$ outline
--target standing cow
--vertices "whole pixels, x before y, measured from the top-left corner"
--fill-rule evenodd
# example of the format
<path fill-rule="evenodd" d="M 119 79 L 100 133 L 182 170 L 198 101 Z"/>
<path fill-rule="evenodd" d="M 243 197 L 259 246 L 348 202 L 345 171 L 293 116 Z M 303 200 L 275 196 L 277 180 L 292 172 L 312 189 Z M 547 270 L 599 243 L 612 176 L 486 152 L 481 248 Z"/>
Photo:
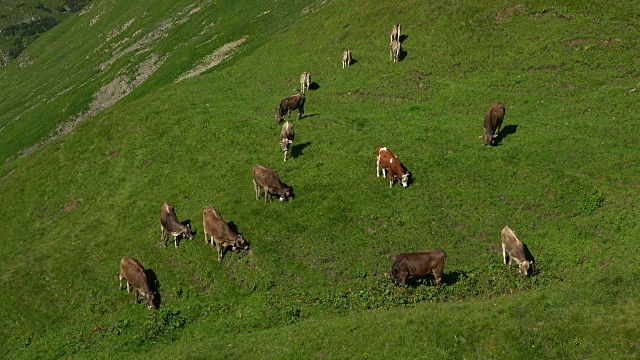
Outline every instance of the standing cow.
<path fill-rule="evenodd" d="M 284 186 L 275 172 L 270 170 L 267 167 L 257 164 L 252 168 L 252 174 L 256 200 L 259 200 L 261 191 L 260 188 L 264 188 L 265 192 L 265 202 L 271 201 L 270 196 L 271 193 L 277 193 L 280 197 L 279 201 L 284 202 L 285 200 L 292 201 L 291 191 L 289 187 Z"/>
<path fill-rule="evenodd" d="M 390 61 L 392 61 L 395 63 L 397 63 L 399 59 L 401 49 L 401 45 L 399 41 L 393 41 L 391 42 L 390 47 Z"/>
<path fill-rule="evenodd" d="M 394 42 L 392 41 L 396 41 L 400 42 L 400 33 L 401 27 L 399 23 L 397 24 L 393 24 L 390 33 L 390 43 Z"/>
<path fill-rule="evenodd" d="M 309 89 L 310 83 L 310 73 L 308 72 L 303 72 L 300 77 L 301 91 L 303 93 L 304 93 Z"/>
<path fill-rule="evenodd" d="M 228 246 L 232 246 L 232 251 L 237 251 L 237 249 L 248 249 L 249 245 L 245 240 L 242 235 L 236 233 L 230 229 L 226 222 L 223 221 L 218 211 L 210 205 L 203 210 L 203 225 L 205 236 L 205 242 L 210 244 L 211 247 L 216 246 L 217 250 L 219 263 L 221 263 L 225 250 Z"/>
<path fill-rule="evenodd" d="M 406 280 L 408 276 L 423 276 L 432 273 L 437 283 L 441 281 L 443 273 L 443 268 L 445 264 L 446 255 L 443 250 L 426 250 L 428 251 L 423 251 L 408 253 L 402 253 L 398 255 L 394 263 L 390 277 L 397 286 L 399 281 L 402 285 L 406 285 Z"/>
<path fill-rule="evenodd" d="M 175 248 L 180 247 L 177 239 L 181 235 L 191 240 L 193 236 L 189 225 L 186 226 L 179 222 L 175 213 L 174 208 L 165 202 L 160 209 L 161 233 L 161 239 L 165 242 L 164 246 L 167 247 L 169 236 L 170 235 L 174 236 Z"/>
<path fill-rule="evenodd" d="M 501 232 L 501 236 L 503 255 L 503 260 L 505 265 L 510 266 L 513 259 L 518 264 L 520 273 L 524 273 L 525 275 L 529 275 L 533 273 L 533 261 L 527 260 L 523 243 L 519 240 L 514 232 L 506 225 Z"/>
<path fill-rule="evenodd" d="M 127 290 L 130 294 L 132 288 L 135 290 L 135 303 L 139 304 L 139 295 L 142 295 L 146 300 L 146 302 L 149 310 L 154 306 L 154 295 L 142 265 L 135 259 L 126 256 L 121 259 L 120 266 L 120 273 L 119 277 L 120 283 L 120 289 L 123 289 L 123 280 L 125 280 L 127 284 Z"/>
<path fill-rule="evenodd" d="M 395 155 L 388 149 L 385 147 L 381 146 L 376 149 L 376 169 L 377 177 L 380 177 L 380 169 L 384 178 L 388 175 L 386 173 L 388 170 L 390 187 L 393 187 L 394 176 L 400 181 L 403 187 L 407 187 L 409 178 L 410 178 L 411 174 Z"/>
<path fill-rule="evenodd" d="M 343 69 L 350 66 L 350 64 L 352 61 L 352 55 L 350 50 L 345 50 L 342 55 L 342 63 Z"/>
<path fill-rule="evenodd" d="M 491 105 L 485 116 L 484 123 L 484 135 L 480 136 L 483 140 L 484 147 L 485 146 L 491 147 L 493 139 L 497 137 L 501 128 L 503 121 L 505 113 L 505 107 L 500 101 Z"/>
<path fill-rule="evenodd" d="M 298 110 L 298 114 L 297 119 L 298 121 L 304 114 L 304 107 L 306 99 L 306 94 L 299 94 L 297 95 L 290 96 L 281 100 L 279 108 L 276 114 L 276 119 L 278 126 L 284 119 L 287 114 L 290 118 L 292 110 Z"/>
<path fill-rule="evenodd" d="M 281 147 L 283 153 L 284 161 L 287 161 L 287 156 L 290 147 L 294 139 L 295 134 L 294 133 L 294 129 L 293 125 L 287 120 L 283 125 L 281 130 L 279 143 Z"/>

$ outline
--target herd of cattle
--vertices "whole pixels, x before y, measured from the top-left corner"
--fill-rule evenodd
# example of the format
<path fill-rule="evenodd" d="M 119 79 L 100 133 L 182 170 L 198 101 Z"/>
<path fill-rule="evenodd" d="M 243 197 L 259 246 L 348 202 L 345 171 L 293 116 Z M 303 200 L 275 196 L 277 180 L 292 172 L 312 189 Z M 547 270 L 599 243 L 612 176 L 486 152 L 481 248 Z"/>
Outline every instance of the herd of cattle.
<path fill-rule="evenodd" d="M 444 250 L 428 250 L 409 253 L 402 253 L 397 256 L 390 273 L 384 273 L 396 284 L 406 285 L 408 276 L 422 276 L 432 273 L 436 282 L 441 282 L 446 256 Z M 240 249 L 248 250 L 249 246 L 242 235 L 232 230 L 213 206 L 209 205 L 203 211 L 203 226 L 206 244 L 217 247 L 218 262 L 221 263 L 225 250 L 230 246 L 234 252 Z M 286 160 L 295 136 L 293 124 L 285 119 L 294 110 L 298 110 L 297 121 L 304 115 L 305 95 L 311 83 L 310 72 L 303 72 L 300 77 L 301 93 L 282 99 L 276 114 L 276 124 L 286 121 L 282 126 L 279 142 L 281 146 L 284 162 Z M 126 256 L 121 259 L 119 281 L 123 290 L 123 279 L 127 284 L 127 292 L 135 291 L 135 302 L 139 303 L 139 295 L 145 298 L 149 309 L 154 308 L 154 292 L 143 267 L 137 260 Z M 252 168 L 252 174 L 256 200 L 260 198 L 262 188 L 265 194 L 265 202 L 271 201 L 271 194 L 278 194 L 280 202 L 293 200 L 291 189 L 283 184 L 276 173 L 264 166 L 257 164 Z M 387 177 L 391 188 L 396 178 L 404 188 L 409 185 L 411 173 L 387 147 L 379 146 L 376 150 L 376 177 Z M 533 274 L 533 261 L 527 256 L 524 245 L 517 237 L 513 230 L 506 226 L 500 231 L 504 264 L 510 267 L 513 259 L 519 267 L 519 271 L 527 275 Z M 161 238 L 167 248 L 170 235 L 174 237 L 175 248 L 179 247 L 178 238 L 194 239 L 191 228 L 178 220 L 174 208 L 165 202 L 160 208 Z M 505 113 L 505 106 L 499 102 L 491 105 L 484 118 L 483 146 L 491 147 L 501 128 Z M 401 51 L 400 24 L 393 24 L 390 34 L 390 61 L 397 62 Z M 352 61 L 351 50 L 345 50 L 342 56 L 342 68 L 349 67 Z"/>

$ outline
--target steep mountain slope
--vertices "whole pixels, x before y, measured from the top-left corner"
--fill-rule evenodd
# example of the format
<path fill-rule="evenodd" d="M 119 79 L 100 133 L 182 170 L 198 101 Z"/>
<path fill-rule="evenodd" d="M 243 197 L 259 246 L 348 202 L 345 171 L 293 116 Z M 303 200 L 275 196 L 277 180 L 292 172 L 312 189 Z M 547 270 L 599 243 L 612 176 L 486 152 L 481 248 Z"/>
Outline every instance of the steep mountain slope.
<path fill-rule="evenodd" d="M 0 305 L 3 356 L 12 357 L 152 357 L 368 358 L 372 357 L 501 358 L 632 358 L 637 351 L 638 268 L 630 259 L 637 258 L 637 166 L 640 158 L 635 127 L 638 40 L 635 31 L 640 7 L 630 2 L 548 4 L 536 1 L 519 4 L 487 2 L 462 3 L 310 1 L 281 4 L 244 1 L 225 6 L 210 2 L 167 2 L 151 8 L 144 2 L 97 1 L 85 15 L 65 21 L 26 50 L 33 64 L 23 69 L 8 67 L 0 81 L 12 93 L 1 102 L 4 120 L 0 193 L 7 201 L 0 211 L 5 240 L 0 267 L 0 291 L 7 296 Z M 398 252 L 442 248 L 448 255 L 443 284 L 435 285 L 428 276 L 405 288 L 394 287 L 385 276 Z M 291 160 L 282 163 L 273 111 L 281 98 L 297 92 L 299 73 L 310 70 L 313 82 L 303 120 L 293 121 L 297 134 Z M 157 280 L 160 309 L 148 312 L 117 286 L 118 262 L 123 254 L 139 259 Z M 200 215 L 209 203 L 251 243 L 251 252 L 227 253 L 219 266 L 215 251 L 204 245 Z M 536 274 L 528 279 L 501 265 L 499 231 L 506 223 L 516 231 L 535 257 Z M 249 172 L 256 162 L 272 168 L 294 189 L 295 199 L 288 204 L 256 202 Z M 179 249 L 160 247 L 158 209 L 165 200 L 174 206 L 180 220 L 189 221 L 196 234 L 194 241 L 183 240 Z M 375 177 L 374 150 L 381 143 L 391 148 L 415 176 L 407 189 Z M 504 129 L 495 148 L 481 147 L 482 118 L 490 103 L 500 100 L 508 106 Z M 388 62 L 388 29 L 395 22 L 403 23 L 403 57 L 398 64 Z M 21 158 L 20 153 L 65 121 L 77 127 Z M 339 54 L 351 48 L 356 61 L 343 71 Z M 207 71 L 194 70 L 226 56 L 232 56 Z"/>

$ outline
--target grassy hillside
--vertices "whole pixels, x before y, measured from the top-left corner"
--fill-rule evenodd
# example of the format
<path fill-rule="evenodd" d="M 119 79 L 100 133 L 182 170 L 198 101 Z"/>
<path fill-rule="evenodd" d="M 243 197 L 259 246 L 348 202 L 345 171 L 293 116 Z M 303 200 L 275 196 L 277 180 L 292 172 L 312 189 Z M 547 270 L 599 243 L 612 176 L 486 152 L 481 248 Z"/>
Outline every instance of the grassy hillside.
<path fill-rule="evenodd" d="M 638 110 L 638 5 L 633 2 L 584 3 L 535 1 L 516 3 L 490 1 L 392 4 L 386 2 L 304 1 L 276 5 L 248 0 L 224 6 L 207 1 L 155 4 L 96 0 L 84 16 L 69 18 L 26 49 L 34 64 L 24 70 L 11 65 L 0 72 L 0 81 L 9 94 L 0 101 L 1 173 L 3 233 L 7 235 L 0 263 L 0 291 L 6 295 L 0 305 L 2 356 L 13 358 L 110 357 L 188 358 L 378 358 L 382 357 L 489 358 L 633 358 L 639 349 L 638 306 L 640 268 L 633 260 L 638 258 L 638 137 L 633 114 Z M 442 248 L 447 254 L 444 283 L 435 285 L 430 276 L 396 288 L 385 275 L 400 252 Z M 280 99 L 297 92 L 300 72 L 309 71 L 316 86 L 309 92 L 304 118 L 294 122 L 296 137 L 291 160 L 282 162 L 274 113 Z M 209 203 L 251 243 L 251 252 L 227 253 L 221 265 L 203 241 L 201 213 Z M 137 259 L 158 278 L 159 310 L 148 311 L 117 285 L 118 263 L 124 254 Z M 535 256 L 536 274 L 528 279 L 502 265 L 499 232 L 508 223 Z M 250 172 L 256 162 L 272 168 L 295 192 L 295 200 L 285 204 L 255 201 Z M 196 235 L 178 248 L 161 246 L 158 211 L 164 200 L 174 206 L 180 220 L 189 221 Z M 374 151 L 379 144 L 391 148 L 415 176 L 407 189 L 375 177 Z M 507 106 L 504 128 L 494 148 L 481 147 L 483 113 L 496 100 Z M 227 60 L 195 77 L 175 82 L 223 46 L 244 38 Z M 388 62 L 388 30 L 395 21 L 403 24 L 405 54 L 398 64 Z M 111 107 L 96 105 L 96 99 L 114 100 L 108 89 L 131 90 Z M 343 71 L 339 55 L 350 48 L 357 62 Z M 49 133 L 61 124 L 73 124 L 66 136 Z M 52 134 L 55 139 L 27 152 L 23 151 Z"/>

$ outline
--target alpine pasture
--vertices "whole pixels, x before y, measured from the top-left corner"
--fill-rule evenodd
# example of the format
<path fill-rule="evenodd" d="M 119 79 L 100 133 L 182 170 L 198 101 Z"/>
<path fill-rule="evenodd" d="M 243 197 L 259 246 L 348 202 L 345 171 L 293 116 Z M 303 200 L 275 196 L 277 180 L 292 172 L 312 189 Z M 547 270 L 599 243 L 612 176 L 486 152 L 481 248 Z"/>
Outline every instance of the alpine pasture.
<path fill-rule="evenodd" d="M 0 358 L 416 358 L 457 359 L 468 358 L 635 358 L 640 350 L 640 268 L 638 264 L 640 159 L 638 124 L 640 69 L 640 4 L 632 1 L 405 1 L 401 3 L 382 1 L 166 1 L 94 0 L 30 44 L 16 60 L 0 70 L 0 185 L 3 244 L 0 256 Z M 408 279 L 408 286 L 395 286 L 387 276 L 398 253 L 442 248 L 447 256 L 441 283 L 429 276 Z M 281 99 L 299 93 L 299 75 L 305 71 L 313 74 L 301 120 L 291 119 L 297 136 L 284 163 L 274 116 Z M 119 262 L 124 255 L 138 260 L 155 282 L 158 309 L 148 310 L 118 285 Z M 204 242 L 202 211 L 212 204 L 227 224 L 250 244 L 250 250 L 227 251 L 219 265 L 216 251 Z M 256 201 L 250 171 L 256 163 L 274 170 L 295 194 L 290 203 Z M 503 264 L 500 231 L 507 224 L 535 257 L 535 273 L 528 277 Z M 159 210 L 164 201 L 172 205 L 181 221 L 189 223 L 195 238 L 167 248 L 161 240 Z M 391 148 L 413 175 L 407 188 L 376 177 L 376 147 Z M 492 147 L 482 147 L 483 119 L 490 104 L 500 101 L 507 108 L 502 128 Z M 400 22 L 402 50 L 396 63 L 389 60 L 389 30 Z M 340 58 L 347 48 L 354 57 L 346 69 Z"/>

